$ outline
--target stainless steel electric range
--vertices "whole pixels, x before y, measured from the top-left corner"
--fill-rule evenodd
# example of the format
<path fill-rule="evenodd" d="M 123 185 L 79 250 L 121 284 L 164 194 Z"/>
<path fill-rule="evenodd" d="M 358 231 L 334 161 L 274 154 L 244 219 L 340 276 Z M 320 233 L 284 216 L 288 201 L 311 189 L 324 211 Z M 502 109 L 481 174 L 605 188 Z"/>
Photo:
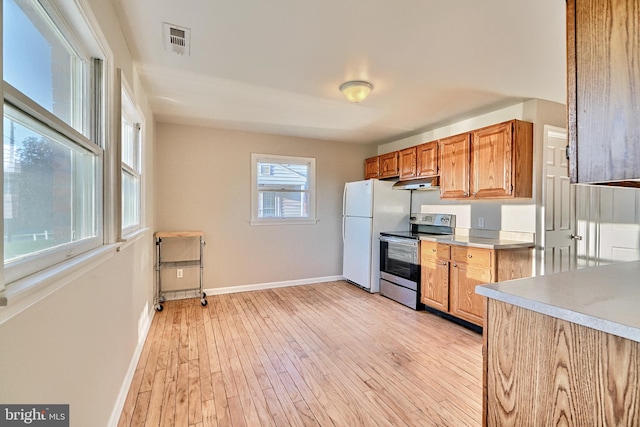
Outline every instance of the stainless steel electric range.
<path fill-rule="evenodd" d="M 409 220 L 410 226 L 410 231 L 388 231 L 380 233 L 380 294 L 416 310 L 424 308 L 420 301 L 420 236 L 453 235 L 455 230 L 455 215 L 447 214 L 412 213 Z"/>

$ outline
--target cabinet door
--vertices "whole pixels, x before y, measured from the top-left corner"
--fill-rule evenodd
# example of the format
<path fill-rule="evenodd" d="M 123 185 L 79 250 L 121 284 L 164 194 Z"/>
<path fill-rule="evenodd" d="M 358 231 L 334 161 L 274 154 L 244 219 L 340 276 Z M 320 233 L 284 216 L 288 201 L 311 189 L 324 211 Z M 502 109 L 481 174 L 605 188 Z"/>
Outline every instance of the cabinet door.
<path fill-rule="evenodd" d="M 450 286 L 450 313 L 455 316 L 468 321 L 477 325 L 482 326 L 485 312 L 486 299 L 475 293 L 475 287 L 480 284 L 492 283 L 492 272 L 490 268 L 480 267 L 462 263 L 453 262 L 451 269 Z"/>
<path fill-rule="evenodd" d="M 384 178 L 397 177 L 399 173 L 398 166 L 398 151 L 390 153 L 384 154 L 379 156 L 380 166 L 380 173 L 379 177 Z"/>
<path fill-rule="evenodd" d="M 448 292 L 449 294 L 449 264 L 447 260 L 438 259 L 436 255 L 436 242 L 422 242 L 421 251 L 421 303 L 445 312 L 449 310 Z"/>
<path fill-rule="evenodd" d="M 378 156 L 370 158 L 365 160 L 365 175 L 364 179 L 370 179 L 379 177 L 379 157 Z"/>
<path fill-rule="evenodd" d="M 570 174 L 572 182 L 599 182 L 640 178 L 640 127 L 638 121 L 640 106 L 640 63 L 637 56 L 640 51 L 640 9 L 637 1 L 600 0 L 586 1 L 567 0 L 568 111 L 570 154 Z"/>
<path fill-rule="evenodd" d="M 470 134 L 463 134 L 441 139 L 439 143 L 440 191 L 441 198 L 445 199 L 450 198 L 464 198 L 469 196 L 469 172 L 470 160 L 469 156 L 470 140 Z"/>
<path fill-rule="evenodd" d="M 433 176 L 438 174 L 438 144 L 437 140 L 417 146 L 417 176 L 423 177 L 424 176 Z"/>
<path fill-rule="evenodd" d="M 401 150 L 399 153 L 399 178 L 404 179 L 416 177 L 416 147 L 412 147 L 407 149 Z"/>
<path fill-rule="evenodd" d="M 513 122 L 507 122 L 474 131 L 471 146 L 471 170 L 470 183 L 471 197 L 510 197 L 513 189 L 512 176 L 512 157 L 513 147 L 512 140 Z"/>

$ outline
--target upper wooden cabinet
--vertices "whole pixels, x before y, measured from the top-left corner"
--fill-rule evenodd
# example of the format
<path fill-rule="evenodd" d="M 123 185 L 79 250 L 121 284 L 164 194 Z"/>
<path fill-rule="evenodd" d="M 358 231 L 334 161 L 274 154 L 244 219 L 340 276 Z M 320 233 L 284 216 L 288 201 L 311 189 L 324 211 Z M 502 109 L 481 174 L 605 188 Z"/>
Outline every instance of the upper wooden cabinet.
<path fill-rule="evenodd" d="M 567 0 L 567 60 L 568 112 L 570 155 L 570 174 L 572 182 L 602 182 L 640 178 L 640 127 L 638 123 L 640 107 L 640 60 L 640 9 L 635 1 L 601 0 Z"/>
<path fill-rule="evenodd" d="M 485 198 L 532 198 L 533 170 L 533 124 L 515 119 L 505 122 L 401 150 L 373 157 L 365 160 L 365 179 L 376 178 L 393 178 L 408 179 L 439 176 L 440 197 L 444 199 Z"/>
<path fill-rule="evenodd" d="M 438 141 L 434 141 L 418 145 L 416 148 L 417 165 L 416 176 L 421 177 L 434 176 L 438 175 Z"/>
<path fill-rule="evenodd" d="M 469 196 L 470 150 L 470 134 L 468 133 L 441 139 L 439 143 L 440 194 L 442 198 L 464 198 Z"/>
<path fill-rule="evenodd" d="M 365 159 L 364 165 L 365 171 L 365 180 L 379 177 L 379 155 L 371 158 Z"/>
<path fill-rule="evenodd" d="M 416 177 L 416 147 L 411 147 L 406 149 L 399 151 L 399 179 L 407 179 Z"/>
<path fill-rule="evenodd" d="M 377 178 L 381 179 L 388 178 L 394 178 L 399 177 L 400 173 L 399 164 L 400 152 L 396 151 L 365 159 L 364 164 L 364 179 L 368 179 Z M 414 162 L 414 170 L 415 168 L 415 160 Z"/>
<path fill-rule="evenodd" d="M 440 140 L 439 151 L 440 183 L 441 199 L 457 199 L 470 197 L 479 198 L 509 198 L 514 197 L 525 198 L 532 197 L 533 167 L 533 123 L 514 120 L 475 130 L 469 133 L 458 135 Z"/>
<path fill-rule="evenodd" d="M 399 164 L 398 159 L 399 155 L 398 151 L 394 151 L 394 152 L 383 154 L 379 156 L 379 178 L 387 178 L 398 177 L 399 173 Z"/>
<path fill-rule="evenodd" d="M 438 176 L 438 141 L 433 141 L 399 151 L 399 179 L 405 179 Z"/>
<path fill-rule="evenodd" d="M 533 127 L 532 123 L 515 120 L 506 122 L 479 129 L 472 132 L 471 155 L 470 196 L 480 198 L 523 197 L 532 197 L 533 147 Z"/>

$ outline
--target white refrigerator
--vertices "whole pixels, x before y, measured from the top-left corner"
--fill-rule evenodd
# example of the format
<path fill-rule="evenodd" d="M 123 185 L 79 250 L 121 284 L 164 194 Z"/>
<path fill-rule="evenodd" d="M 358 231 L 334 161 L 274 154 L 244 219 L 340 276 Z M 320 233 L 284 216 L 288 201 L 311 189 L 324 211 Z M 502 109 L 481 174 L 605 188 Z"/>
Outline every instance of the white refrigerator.
<path fill-rule="evenodd" d="M 343 222 L 342 226 L 343 244 L 343 275 L 346 280 L 372 293 L 379 292 L 379 267 L 380 255 L 379 232 L 384 231 L 403 231 L 409 229 L 409 218 L 411 198 L 411 192 L 406 190 L 392 190 L 393 182 L 372 179 L 364 181 L 350 182 L 345 184 L 343 199 Z"/>

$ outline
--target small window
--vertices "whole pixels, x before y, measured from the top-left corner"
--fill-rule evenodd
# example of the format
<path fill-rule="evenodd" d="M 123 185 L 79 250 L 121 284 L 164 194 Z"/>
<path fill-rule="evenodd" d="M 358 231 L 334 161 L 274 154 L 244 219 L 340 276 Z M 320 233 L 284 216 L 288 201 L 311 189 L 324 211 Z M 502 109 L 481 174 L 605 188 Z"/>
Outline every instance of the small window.
<path fill-rule="evenodd" d="M 315 159 L 284 156 L 266 155 L 252 153 L 252 207 L 251 220 L 252 224 L 287 224 L 316 223 L 315 190 Z"/>
<path fill-rule="evenodd" d="M 121 142 L 121 149 L 122 157 L 121 162 L 122 196 L 121 200 L 122 206 L 122 234 L 125 235 L 134 231 L 141 227 L 141 133 L 140 116 L 136 109 L 127 91 L 123 85 L 122 92 Z"/>

